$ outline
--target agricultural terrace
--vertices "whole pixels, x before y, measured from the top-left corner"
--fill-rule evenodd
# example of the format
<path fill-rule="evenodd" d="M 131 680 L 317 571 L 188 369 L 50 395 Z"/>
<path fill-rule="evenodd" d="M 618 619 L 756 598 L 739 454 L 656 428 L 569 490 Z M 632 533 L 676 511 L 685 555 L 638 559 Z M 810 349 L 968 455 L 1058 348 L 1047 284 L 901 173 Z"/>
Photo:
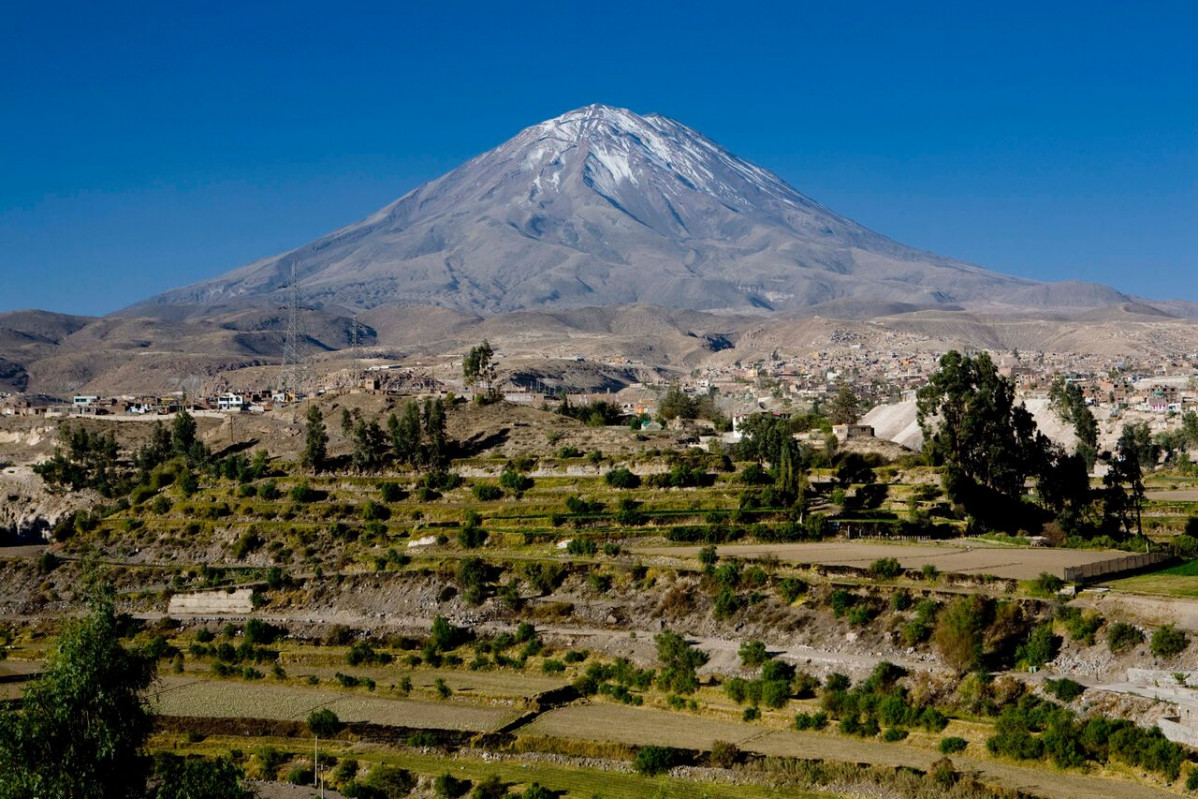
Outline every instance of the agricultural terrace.
<path fill-rule="evenodd" d="M 947 496 L 943 470 L 911 455 L 895 461 L 794 436 L 779 420 L 765 421 L 754 446 L 694 448 L 692 431 L 651 433 L 542 410 L 459 404 L 420 413 L 395 405 L 396 426 L 357 399 L 329 397 L 299 413 L 271 440 L 304 447 L 281 455 L 250 444 L 215 452 L 222 430 L 202 440 L 184 424 L 154 434 L 125 461 L 105 462 L 114 444 L 73 434 L 79 461 L 64 451 L 45 473 L 107 494 L 103 502 L 58 522 L 52 547 L 0 559 L 1 645 L 12 687 L 27 681 L 53 647 L 59 618 L 73 612 L 88 562 L 99 557 L 130 619 L 125 641 L 157 662 L 155 750 L 231 755 L 247 775 L 273 781 L 312 782 L 307 719 L 328 710 L 340 726 L 328 738 L 328 779 L 351 795 L 391 767 L 405 771 L 417 793 L 444 795 L 434 784 L 450 768 L 477 788 L 489 775 L 534 798 L 532 781 L 566 796 L 809 795 L 859 784 L 872 793 L 937 797 L 1011 797 L 1017 789 L 1045 796 L 1167 796 L 1198 780 L 1198 756 L 1152 727 L 1170 708 L 1103 688 L 1144 662 L 1182 673 L 1198 667 L 1186 628 L 1162 620 L 1106 615 L 1103 603 L 1066 604 L 1058 595 L 1064 570 L 1155 547 L 1176 555 L 1163 571 L 1109 582 L 1124 591 L 1190 578 L 1196 477 L 1177 469 L 1149 473 L 1136 515 L 1093 480 L 1069 535 L 1051 517 L 1047 498 L 1021 497 L 1012 529 L 987 528 Z M 167 612 L 181 594 L 199 594 L 201 613 Z M 238 586 L 253 600 L 237 613 L 218 609 Z M 443 412 L 441 433 L 421 427 Z"/>

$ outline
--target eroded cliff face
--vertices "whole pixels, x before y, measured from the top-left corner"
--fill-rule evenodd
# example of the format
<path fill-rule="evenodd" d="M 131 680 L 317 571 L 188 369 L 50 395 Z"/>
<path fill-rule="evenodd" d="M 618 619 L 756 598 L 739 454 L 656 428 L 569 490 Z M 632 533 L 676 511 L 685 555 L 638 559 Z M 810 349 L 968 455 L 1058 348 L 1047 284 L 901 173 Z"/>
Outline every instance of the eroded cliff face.
<path fill-rule="evenodd" d="M 54 493 L 48 491 L 41 478 L 28 466 L 11 466 L 0 471 L 0 544 L 35 543 L 45 540 L 56 522 L 63 517 L 78 510 L 93 506 L 101 498 L 93 491 L 66 492 Z"/>

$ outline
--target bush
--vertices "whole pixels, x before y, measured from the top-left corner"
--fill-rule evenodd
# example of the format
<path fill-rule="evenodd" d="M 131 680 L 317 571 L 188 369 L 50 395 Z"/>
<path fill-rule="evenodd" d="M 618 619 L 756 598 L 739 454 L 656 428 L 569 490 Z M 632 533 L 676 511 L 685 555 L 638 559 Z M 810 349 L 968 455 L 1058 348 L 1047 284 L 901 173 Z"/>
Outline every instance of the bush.
<path fill-rule="evenodd" d="M 1045 681 L 1044 686 L 1046 692 L 1063 702 L 1069 702 L 1081 695 L 1087 689 L 1083 685 L 1067 678 L 1049 679 Z"/>
<path fill-rule="evenodd" d="M 904 571 L 900 563 L 897 559 L 888 557 L 879 559 L 874 561 L 869 568 L 870 576 L 876 579 L 887 580 L 891 580 L 896 578 L 901 575 Z"/>
<path fill-rule="evenodd" d="M 314 735 L 321 738 L 330 738 L 337 734 L 343 726 L 336 713 L 327 708 L 321 708 L 310 713 L 307 719 L 307 725 Z"/>
<path fill-rule="evenodd" d="M 897 742 L 903 740 L 908 737 L 908 731 L 900 727 L 890 727 L 883 732 L 882 739 L 886 742 Z"/>
<path fill-rule="evenodd" d="M 668 771 L 676 765 L 679 759 L 677 750 L 669 747 L 657 746 L 643 746 L 637 752 L 633 764 L 634 769 L 639 773 L 649 776 L 654 776 Z"/>
<path fill-rule="evenodd" d="M 1107 636 L 1107 642 L 1110 651 L 1115 654 L 1119 654 L 1137 646 L 1144 641 L 1144 635 L 1137 627 L 1125 622 L 1114 622 L 1108 627 Z"/>
<path fill-rule="evenodd" d="M 488 484 L 476 484 L 472 486 L 471 491 L 476 500 L 481 501 L 494 501 L 503 498 L 503 491 L 499 486 Z"/>
<path fill-rule="evenodd" d="M 605 480 L 609 486 L 619 489 L 634 489 L 640 486 L 641 482 L 640 477 L 626 468 L 622 467 L 610 471 L 605 474 Z"/>
<path fill-rule="evenodd" d="M 821 711 L 810 713 L 800 713 L 795 716 L 795 729 L 800 731 L 807 730 L 820 730 L 825 728 L 828 724 L 829 718 L 826 712 Z"/>
<path fill-rule="evenodd" d="M 464 795 L 471 788 L 471 782 L 467 779 L 460 779 L 448 773 L 444 773 L 436 778 L 434 782 L 434 791 L 437 797 L 441 799 L 455 799 Z"/>
<path fill-rule="evenodd" d="M 744 666 L 752 668 L 760 666 L 768 657 L 768 653 L 763 642 L 759 641 L 746 641 L 741 644 L 739 648 L 739 656 L 741 661 Z"/>
<path fill-rule="evenodd" d="M 295 785 L 312 785 L 314 780 L 313 770 L 309 768 L 297 766 L 289 771 L 286 777 L 286 782 Z"/>
<path fill-rule="evenodd" d="M 964 751 L 968 745 L 968 741 L 960 737 L 952 736 L 941 739 L 939 746 L 939 751 L 941 754 L 948 755 Z"/>
<path fill-rule="evenodd" d="M 1066 585 L 1064 580 L 1052 574 L 1043 571 L 1032 583 L 1031 589 L 1033 593 L 1044 595 L 1052 595 L 1057 593 Z"/>
<path fill-rule="evenodd" d="M 741 750 L 734 744 L 726 741 L 716 740 L 712 744 L 709 759 L 711 765 L 718 768 L 730 768 L 736 764 L 739 760 L 741 755 Z"/>
<path fill-rule="evenodd" d="M 318 497 L 318 492 L 314 490 L 306 483 L 300 483 L 290 488 L 289 495 L 293 502 L 304 503 L 314 502 Z"/>
<path fill-rule="evenodd" d="M 509 467 L 502 472 L 499 479 L 500 486 L 518 497 L 524 492 L 533 487 L 534 483 L 533 479 Z"/>
<path fill-rule="evenodd" d="M 502 799 L 507 796 L 507 787 L 497 775 L 491 775 L 475 785 L 474 789 L 471 793 L 472 799 Z"/>
<path fill-rule="evenodd" d="M 802 594 L 806 593 L 808 587 L 805 581 L 794 577 L 782 578 L 778 585 L 778 592 L 782 599 L 788 604 L 795 602 Z"/>
<path fill-rule="evenodd" d="M 1039 668 L 1055 658 L 1060 644 L 1060 638 L 1053 633 L 1051 624 L 1044 624 L 1036 627 L 1024 642 L 1016 648 L 1016 661 L 1025 666 Z"/>
<path fill-rule="evenodd" d="M 1168 658 L 1178 655 L 1188 647 L 1188 638 L 1184 632 L 1175 629 L 1171 624 L 1157 629 L 1153 634 L 1150 643 L 1150 647 L 1153 655 L 1163 658 Z"/>
<path fill-rule="evenodd" d="M 1079 608 L 1064 606 L 1058 612 L 1057 617 L 1063 624 L 1073 640 L 1088 646 L 1095 644 L 1095 635 L 1104 622 L 1103 616 L 1095 613 L 1083 613 Z"/>

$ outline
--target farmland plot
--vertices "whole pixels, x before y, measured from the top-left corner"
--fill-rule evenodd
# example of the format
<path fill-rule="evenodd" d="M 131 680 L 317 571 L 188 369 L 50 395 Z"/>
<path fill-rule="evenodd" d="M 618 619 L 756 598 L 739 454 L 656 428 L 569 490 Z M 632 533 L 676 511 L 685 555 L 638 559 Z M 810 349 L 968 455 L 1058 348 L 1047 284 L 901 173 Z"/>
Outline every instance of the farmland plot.
<path fill-rule="evenodd" d="M 344 722 L 364 722 L 383 725 L 483 732 L 500 727 L 517 717 L 518 713 L 512 709 L 479 707 L 457 702 L 428 702 L 379 698 L 339 692 L 249 683 L 203 681 L 187 682 L 164 680 L 164 688 L 152 698 L 155 711 L 163 715 L 188 717 L 251 718 L 274 720 L 304 720 L 313 709 L 330 708 Z"/>
<path fill-rule="evenodd" d="M 1022 580 L 1034 579 L 1043 571 L 1062 577 L 1066 568 L 1117 559 L 1126 556 L 1127 552 L 988 546 L 972 544 L 913 545 L 861 542 L 830 542 L 748 545 L 724 545 L 717 547 L 720 557 L 756 558 L 774 556 L 785 562 L 805 564 L 840 565 L 864 568 L 880 558 L 896 558 L 905 569 L 919 569 L 926 564 L 934 565 L 940 572 L 966 574 L 989 574 L 1002 578 Z M 656 547 L 637 550 L 644 555 L 696 557 L 700 547 Z"/>

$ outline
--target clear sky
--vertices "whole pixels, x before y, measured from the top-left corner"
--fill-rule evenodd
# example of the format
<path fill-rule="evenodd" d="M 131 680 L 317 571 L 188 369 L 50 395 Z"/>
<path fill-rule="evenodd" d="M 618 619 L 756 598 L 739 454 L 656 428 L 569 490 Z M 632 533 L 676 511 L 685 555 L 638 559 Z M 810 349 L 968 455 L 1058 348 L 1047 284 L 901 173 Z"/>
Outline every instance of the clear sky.
<path fill-rule="evenodd" d="M 1153 298 L 1198 299 L 1198 8 L 1195 2 L 786 2 L 782 3 L 462 2 L 59 2 L 8 0 L 0 27 L 0 310 L 30 307 L 99 314 L 291 248 L 359 218 L 538 121 L 595 101 L 672 116 L 780 175 L 806 195 L 894 239 L 1004 272 L 1044 279 L 1087 279 Z"/>

